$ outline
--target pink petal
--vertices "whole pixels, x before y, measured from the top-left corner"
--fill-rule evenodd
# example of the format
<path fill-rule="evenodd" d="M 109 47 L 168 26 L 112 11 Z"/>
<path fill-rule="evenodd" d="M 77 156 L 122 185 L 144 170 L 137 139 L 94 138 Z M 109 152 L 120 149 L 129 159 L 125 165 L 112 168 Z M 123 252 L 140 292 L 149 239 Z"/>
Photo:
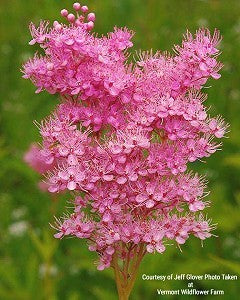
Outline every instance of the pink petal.
<path fill-rule="evenodd" d="M 165 247 L 164 245 L 160 244 L 156 246 L 156 248 L 157 252 L 162 253 L 164 252 L 166 248 Z"/>
<path fill-rule="evenodd" d="M 141 203 L 147 200 L 148 198 L 148 196 L 143 194 L 140 194 L 136 196 L 136 201 L 139 203 Z"/>
<path fill-rule="evenodd" d="M 148 244 L 146 247 L 147 252 L 152 253 L 153 253 L 155 249 L 154 248 L 151 244 Z"/>
<path fill-rule="evenodd" d="M 63 235 L 63 233 L 61 232 L 54 234 L 54 237 L 57 238 L 61 238 Z"/>
<path fill-rule="evenodd" d="M 179 244 L 184 244 L 186 240 L 182 237 L 181 236 L 177 236 L 176 238 L 176 242 Z"/>
<path fill-rule="evenodd" d="M 121 177 L 117 178 L 117 183 L 122 185 L 122 184 L 126 183 L 127 179 L 124 177 Z"/>
<path fill-rule="evenodd" d="M 75 190 L 77 185 L 76 184 L 74 181 L 70 181 L 67 185 L 68 190 Z"/>
<path fill-rule="evenodd" d="M 146 207 L 148 208 L 152 208 L 155 204 L 156 203 L 152 200 L 148 200 L 146 203 Z"/>
<path fill-rule="evenodd" d="M 104 175 L 103 178 L 105 181 L 112 181 L 114 178 L 114 176 L 112 175 Z"/>

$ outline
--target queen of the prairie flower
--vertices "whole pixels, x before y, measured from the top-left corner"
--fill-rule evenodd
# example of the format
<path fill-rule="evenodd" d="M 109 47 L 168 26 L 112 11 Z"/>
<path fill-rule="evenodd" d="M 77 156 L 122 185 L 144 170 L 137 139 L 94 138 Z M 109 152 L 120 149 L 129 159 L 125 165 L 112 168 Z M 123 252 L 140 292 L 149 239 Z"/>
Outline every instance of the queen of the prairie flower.
<path fill-rule="evenodd" d="M 25 158 L 32 167 L 41 172 L 47 177 L 48 191 L 52 193 L 67 191 L 74 191 L 74 211 L 57 222 L 55 238 L 61 238 L 69 235 L 87 239 L 89 251 L 96 251 L 99 257 L 98 270 L 114 267 L 119 296 L 122 299 L 127 299 L 133 286 L 139 264 L 146 253 L 165 252 L 170 245 L 183 245 L 191 235 L 203 240 L 211 236 L 212 225 L 205 219 L 201 211 L 210 203 L 204 199 L 207 194 L 205 190 L 206 181 L 203 177 L 187 171 L 188 163 L 208 157 L 220 148 L 220 144 L 215 140 L 224 136 L 226 126 L 220 117 L 214 118 L 208 116 L 205 104 L 206 96 L 199 91 L 210 77 L 218 79 L 222 64 L 217 62 L 219 37 L 219 33 L 215 30 L 212 37 L 207 29 L 200 29 L 193 35 L 187 32 L 181 46 L 174 46 L 174 55 L 148 52 L 139 54 L 134 64 L 130 64 L 128 50 L 132 45 L 133 32 L 126 28 L 120 29 L 116 28 L 106 36 L 99 37 L 91 32 L 94 26 L 95 18 L 94 12 L 88 14 L 88 7 L 74 3 L 75 15 L 63 9 L 60 14 L 68 21 L 67 25 L 55 21 L 50 28 L 48 22 L 41 22 L 39 26 L 29 25 L 32 36 L 31 44 L 39 43 L 45 54 L 41 56 L 36 55 L 23 66 L 24 78 L 29 78 L 37 88 L 37 93 L 43 90 L 53 94 L 59 94 L 61 102 L 50 116 L 37 125 L 42 137 L 42 147 L 33 146 Z"/>

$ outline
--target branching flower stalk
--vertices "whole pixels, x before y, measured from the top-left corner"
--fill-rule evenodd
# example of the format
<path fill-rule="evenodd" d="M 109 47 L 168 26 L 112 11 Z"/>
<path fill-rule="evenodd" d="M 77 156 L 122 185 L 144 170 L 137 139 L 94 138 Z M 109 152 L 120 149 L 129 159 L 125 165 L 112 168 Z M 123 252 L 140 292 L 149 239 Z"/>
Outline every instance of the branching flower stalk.
<path fill-rule="evenodd" d="M 131 64 L 128 49 L 132 47 L 133 32 L 125 28 L 116 28 L 105 36 L 100 37 L 93 33 L 95 13 L 88 13 L 88 7 L 74 2 L 75 15 L 64 9 L 60 13 L 67 21 L 67 25 L 54 20 L 53 26 L 49 28 L 49 22 L 41 21 L 39 27 L 30 24 L 32 39 L 29 45 L 39 44 L 45 55 L 36 55 L 23 65 L 24 78 L 30 79 L 37 88 L 36 94 L 44 90 L 60 96 L 60 103 L 48 118 L 39 123 L 35 122 L 40 132 L 42 139 L 42 145 L 33 144 L 24 159 L 45 178 L 40 187 L 52 193 L 71 192 L 73 211 L 56 221 L 56 237 L 73 236 L 86 239 L 90 251 L 95 251 L 99 258 L 98 271 L 110 267 L 114 269 L 119 298 L 128 299 L 136 278 L 139 266 L 146 253 L 163 253 L 169 245 L 175 245 L 178 249 L 192 235 L 203 241 L 212 235 L 211 231 L 214 227 L 204 216 L 201 211 L 211 203 L 203 199 L 209 194 L 205 191 L 206 181 L 204 177 L 187 170 L 189 163 L 208 157 L 222 146 L 215 140 L 224 137 L 227 126 L 221 117 L 213 118 L 208 115 L 205 103 L 207 97 L 201 91 L 209 78 L 218 79 L 222 64 L 217 61 L 219 53 L 217 46 L 221 37 L 216 29 L 212 36 L 208 29 L 200 29 L 193 35 L 188 31 L 184 37 L 182 45 L 174 46 L 174 54 L 145 52 L 140 52 Z"/>
<path fill-rule="evenodd" d="M 125 259 L 121 263 L 122 266 L 120 266 L 119 261 L 119 254 L 116 252 L 113 254 L 111 266 L 113 267 L 114 271 L 117 288 L 119 297 L 119 299 L 128 299 L 134 285 L 137 275 L 140 264 L 143 258 L 147 251 L 146 250 L 145 245 L 143 243 L 136 245 L 132 244 L 128 245 L 128 248 L 124 250 L 127 254 Z M 124 243 L 122 247 L 125 247 Z"/>

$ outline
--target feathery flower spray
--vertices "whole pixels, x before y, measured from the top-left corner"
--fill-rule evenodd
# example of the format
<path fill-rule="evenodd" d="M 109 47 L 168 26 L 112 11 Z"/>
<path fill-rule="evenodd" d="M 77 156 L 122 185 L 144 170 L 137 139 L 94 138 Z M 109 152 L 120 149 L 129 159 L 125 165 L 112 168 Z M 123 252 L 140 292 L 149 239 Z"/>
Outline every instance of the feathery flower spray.
<path fill-rule="evenodd" d="M 216 61 L 220 50 L 216 48 L 220 40 L 219 32 L 215 30 L 212 36 L 208 29 L 200 29 L 193 35 L 187 32 L 181 45 L 174 47 L 174 55 L 148 52 L 140 53 L 133 64 L 128 62 L 128 49 L 132 47 L 133 32 L 125 28 L 116 28 L 106 36 L 99 37 L 91 32 L 94 27 L 95 13 L 88 13 L 88 7 L 74 2 L 75 15 L 64 9 L 60 13 L 67 21 L 67 25 L 56 21 L 51 28 L 48 22 L 41 21 L 39 27 L 29 24 L 32 37 L 30 45 L 38 43 L 44 52 L 43 56 L 36 55 L 23 66 L 24 78 L 30 79 L 37 88 L 36 94 L 44 90 L 52 94 L 60 94 L 60 103 L 48 118 L 37 124 L 42 138 L 42 146 L 33 145 L 24 159 L 35 169 L 46 177 L 45 186 L 51 194 L 70 190 L 73 196 L 74 211 L 56 222 L 56 237 L 73 236 L 86 239 L 90 251 L 95 251 L 98 255 L 98 271 L 110 267 L 114 269 L 119 299 L 127 299 L 133 287 L 141 261 L 147 253 L 164 253 L 169 244 L 183 245 L 191 234 L 203 241 L 210 236 L 213 227 L 201 212 L 210 203 L 203 200 L 207 193 L 205 189 L 206 183 L 204 178 L 187 170 L 188 163 L 208 157 L 221 147 L 216 140 L 223 137 L 227 127 L 221 117 L 213 118 L 208 115 L 204 103 L 207 97 L 199 91 L 210 77 L 218 79 L 222 64 Z"/>

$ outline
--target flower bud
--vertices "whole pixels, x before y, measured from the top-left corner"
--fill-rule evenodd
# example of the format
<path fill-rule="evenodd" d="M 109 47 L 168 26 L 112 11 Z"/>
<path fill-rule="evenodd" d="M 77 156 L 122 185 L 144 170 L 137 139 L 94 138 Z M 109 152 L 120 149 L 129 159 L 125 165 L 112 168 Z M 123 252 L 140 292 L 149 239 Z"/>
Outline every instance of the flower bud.
<path fill-rule="evenodd" d="M 68 14 L 67 19 L 69 22 L 73 23 L 75 20 L 75 16 L 72 14 Z"/>
<path fill-rule="evenodd" d="M 94 22 L 95 20 L 95 14 L 93 13 L 89 13 L 87 17 L 87 20 L 90 21 Z"/>
<path fill-rule="evenodd" d="M 61 15 L 64 17 L 67 17 L 68 15 L 68 11 L 66 9 L 62 9 L 61 11 Z"/>
<path fill-rule="evenodd" d="M 75 11 L 79 11 L 81 8 L 81 7 L 80 3 L 77 2 L 73 4 L 73 7 Z"/>
<path fill-rule="evenodd" d="M 88 7 L 86 6 L 82 6 L 81 9 L 82 12 L 84 13 L 88 12 Z"/>
<path fill-rule="evenodd" d="M 94 23 L 91 21 L 87 23 L 87 28 L 88 30 L 92 30 L 94 27 Z"/>

